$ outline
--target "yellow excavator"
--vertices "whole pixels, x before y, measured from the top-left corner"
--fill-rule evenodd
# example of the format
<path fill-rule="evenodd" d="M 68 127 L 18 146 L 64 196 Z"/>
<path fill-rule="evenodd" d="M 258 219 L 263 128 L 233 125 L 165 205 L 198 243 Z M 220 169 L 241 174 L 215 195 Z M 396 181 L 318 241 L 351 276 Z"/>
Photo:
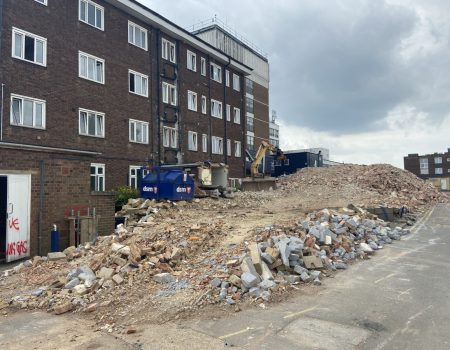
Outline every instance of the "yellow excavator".
<path fill-rule="evenodd" d="M 279 160 L 283 160 L 286 158 L 282 150 L 275 146 L 265 141 L 262 141 L 260 146 L 259 147 L 253 162 L 252 161 L 251 168 L 251 174 L 252 178 L 258 177 L 262 177 L 264 175 L 260 173 L 259 174 L 258 169 L 260 164 L 268 151 L 273 151 L 276 155 L 276 159 Z"/>

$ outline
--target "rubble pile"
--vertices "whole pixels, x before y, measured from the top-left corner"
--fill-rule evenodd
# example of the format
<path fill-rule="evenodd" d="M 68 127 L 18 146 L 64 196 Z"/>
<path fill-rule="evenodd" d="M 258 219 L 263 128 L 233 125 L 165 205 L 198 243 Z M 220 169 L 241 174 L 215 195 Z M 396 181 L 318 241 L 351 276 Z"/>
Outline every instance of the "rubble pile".
<path fill-rule="evenodd" d="M 348 263 L 358 259 L 365 259 L 371 254 L 410 232 L 398 226 L 393 229 L 384 221 L 358 207 L 349 206 L 353 209 L 343 208 L 339 211 L 335 211 L 326 209 L 308 214 L 307 219 L 289 226 L 274 226 L 258 230 L 256 242 L 248 245 L 247 252 L 238 259 L 230 260 L 227 264 L 232 272 L 226 280 L 212 279 L 210 283 L 215 289 L 220 299 L 225 300 L 230 304 L 248 294 L 252 298 L 269 301 L 272 293 L 291 284 L 312 282 L 317 285 L 321 285 L 321 279 L 326 273 L 340 269 L 346 269 Z"/>
<path fill-rule="evenodd" d="M 344 165 L 325 168 L 305 168 L 292 175 L 280 180 L 279 187 L 285 191 L 297 190 L 305 194 L 312 193 L 317 195 L 317 186 L 324 193 L 333 193 L 337 188 L 341 195 L 345 196 L 347 191 L 351 191 L 350 196 L 354 200 L 361 197 L 361 204 L 377 206 L 400 207 L 416 208 L 424 204 L 444 202 L 450 201 L 448 195 L 440 192 L 433 186 L 409 172 L 390 165 L 382 164 L 380 165 Z"/>

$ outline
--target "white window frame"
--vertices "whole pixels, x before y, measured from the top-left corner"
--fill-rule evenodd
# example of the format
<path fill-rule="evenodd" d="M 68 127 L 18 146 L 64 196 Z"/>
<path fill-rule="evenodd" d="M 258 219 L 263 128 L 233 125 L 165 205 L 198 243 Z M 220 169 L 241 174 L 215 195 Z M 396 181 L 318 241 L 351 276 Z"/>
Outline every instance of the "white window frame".
<path fill-rule="evenodd" d="M 192 91 L 188 90 L 188 109 L 192 111 L 197 111 L 197 93 L 196 93 Z"/>
<path fill-rule="evenodd" d="M 142 178 L 143 178 L 148 175 L 149 171 L 148 169 L 143 169 L 142 168 L 144 168 L 141 166 L 130 165 L 129 168 L 129 175 L 128 186 L 131 187 L 138 188 L 138 171 L 141 170 L 142 170 Z M 135 185 L 133 185 L 132 180 L 135 180 Z M 134 175 L 133 173 L 134 170 Z"/>
<path fill-rule="evenodd" d="M 429 169 L 427 168 L 421 168 L 420 170 L 420 174 L 423 175 L 429 175 Z"/>
<path fill-rule="evenodd" d="M 223 138 L 214 136 L 211 137 L 212 149 L 212 153 L 215 154 L 223 155 Z"/>
<path fill-rule="evenodd" d="M 283 162 L 284 167 L 285 166 L 289 166 L 290 164 L 290 162 L 289 158 L 285 158 Z"/>
<path fill-rule="evenodd" d="M 216 64 L 211 62 L 210 65 L 210 73 L 211 79 L 219 83 L 222 83 L 222 67 Z"/>
<path fill-rule="evenodd" d="M 147 75 L 134 71 L 129 69 L 128 74 L 129 88 L 129 92 L 133 94 L 145 97 L 148 97 L 148 85 L 149 79 Z M 140 78 L 141 84 L 141 89 L 145 89 L 144 93 L 140 93 L 131 90 L 131 83 L 130 81 L 131 75 L 134 75 L 134 79 L 135 91 L 136 89 L 136 77 Z"/>
<path fill-rule="evenodd" d="M 37 2 L 43 5 L 47 6 L 48 4 L 48 0 L 34 0 Z"/>
<path fill-rule="evenodd" d="M 177 148 L 178 146 L 178 129 L 165 126 L 163 128 L 163 146 L 169 148 Z"/>
<path fill-rule="evenodd" d="M 44 100 L 34 98 L 15 94 L 11 94 L 10 115 L 10 124 L 14 126 L 18 126 L 23 127 L 36 129 L 45 130 L 46 126 L 46 101 Z M 33 125 L 24 125 L 23 122 L 24 118 L 23 113 L 24 100 L 26 100 L 33 103 L 32 122 Z M 15 117 L 13 113 L 14 112 L 13 107 L 13 103 L 14 99 L 21 100 L 21 106 L 22 106 L 19 117 L 19 121 L 17 124 L 15 121 Z M 36 105 L 38 104 L 42 106 L 42 126 L 35 126 L 36 120 Z"/>
<path fill-rule="evenodd" d="M 428 162 L 428 158 L 421 158 L 419 159 L 420 169 L 428 169 L 429 165 Z"/>
<path fill-rule="evenodd" d="M 91 191 L 98 192 L 104 192 L 106 187 L 105 182 L 105 164 L 95 163 L 91 163 L 90 166 L 90 178 L 95 177 L 95 187 L 93 191 L 91 188 Z M 91 169 L 92 167 L 96 167 L 95 174 L 91 174 Z M 102 188 L 100 188 L 100 184 L 99 179 L 101 178 L 103 179 L 102 184 Z M 99 168 L 103 169 L 102 174 L 98 174 L 98 170 Z"/>
<path fill-rule="evenodd" d="M 202 76 L 206 76 L 206 59 L 203 57 L 201 57 L 201 74 Z"/>
<path fill-rule="evenodd" d="M 240 91 L 241 87 L 240 89 L 240 76 L 234 73 L 233 74 L 233 89 L 236 91 Z"/>
<path fill-rule="evenodd" d="M 176 44 L 164 38 L 162 38 L 162 43 L 161 47 L 162 53 L 162 58 L 169 61 L 173 63 L 176 63 Z"/>
<path fill-rule="evenodd" d="M 239 108 L 234 107 L 234 123 L 239 124 L 241 123 L 241 115 L 240 111 L 241 112 Z"/>
<path fill-rule="evenodd" d="M 211 116 L 214 117 L 221 119 L 222 119 L 222 102 L 221 102 L 217 100 L 211 99 L 210 105 L 211 103 Z"/>
<path fill-rule="evenodd" d="M 230 87 L 230 72 L 229 70 L 225 70 L 225 76 L 226 86 L 229 87 Z"/>
<path fill-rule="evenodd" d="M 12 57 L 23 61 L 32 63 L 41 66 L 46 67 L 47 63 L 47 39 L 43 37 L 34 34 L 20 29 L 12 26 Z M 34 39 L 35 46 L 34 52 L 34 56 L 33 60 L 29 60 L 25 58 L 25 37 L 29 37 Z M 42 62 L 37 62 L 36 40 L 42 43 Z M 22 41 L 20 49 L 20 55 L 16 55 L 16 34 L 22 36 Z"/>
<path fill-rule="evenodd" d="M 231 120 L 231 106 L 228 104 L 226 104 L 226 119 L 229 123 Z"/>
<path fill-rule="evenodd" d="M 231 156 L 232 152 L 231 151 L 231 139 L 227 139 L 227 156 Z"/>
<path fill-rule="evenodd" d="M 94 2 L 90 0 L 79 0 L 78 8 L 79 14 L 79 21 L 80 21 L 88 25 L 98 29 L 102 31 L 104 31 L 104 7 L 101 6 Z M 95 7 L 95 24 L 93 24 L 89 23 L 88 18 L 88 13 L 89 5 L 91 5 Z M 86 4 L 86 8 L 85 13 L 86 17 L 85 19 L 81 18 L 81 6 L 82 2 Z M 100 10 L 101 14 L 101 27 L 97 26 L 97 10 Z"/>
<path fill-rule="evenodd" d="M 78 55 L 79 59 L 79 76 L 80 78 L 95 82 L 101 84 L 105 85 L 105 60 L 87 53 L 80 51 Z M 95 60 L 95 66 L 97 66 L 99 62 L 100 63 L 102 64 L 102 80 L 97 80 L 97 74 L 98 70 L 94 68 L 94 72 L 95 78 L 90 78 L 88 73 L 89 67 L 88 69 L 89 65 L 88 60 L 91 59 Z M 86 66 L 84 67 L 86 71 L 86 76 L 82 76 L 82 57 L 86 57 Z"/>
<path fill-rule="evenodd" d="M 177 87 L 174 85 L 164 82 L 162 82 L 162 97 L 163 103 L 169 104 L 175 106 L 177 106 Z"/>
<path fill-rule="evenodd" d="M 207 100 L 206 96 L 202 95 L 201 104 L 202 114 L 207 114 Z"/>
<path fill-rule="evenodd" d="M 193 151 L 198 151 L 198 136 L 197 132 L 192 131 L 188 131 L 188 150 Z"/>
<path fill-rule="evenodd" d="M 197 55 L 193 52 L 189 50 L 187 50 L 187 69 L 188 69 L 195 72 L 197 71 L 197 61 L 196 59 Z"/>
<path fill-rule="evenodd" d="M 148 51 L 148 33 L 147 29 L 144 28 L 131 21 L 128 21 L 128 43 L 142 49 L 146 51 Z M 144 39 L 143 46 L 137 44 L 136 39 L 136 31 L 137 29 L 139 33 L 142 37 L 142 32 L 144 35 Z"/>
<path fill-rule="evenodd" d="M 441 167 L 437 167 L 439 168 L 435 168 L 435 174 L 438 175 L 442 175 L 443 173 L 443 168 Z"/>
<path fill-rule="evenodd" d="M 202 137 L 202 151 L 205 153 L 209 152 L 208 151 L 208 138 L 207 134 L 203 134 Z"/>
<path fill-rule="evenodd" d="M 442 157 L 434 157 L 434 163 L 437 164 L 442 164 Z"/>
<path fill-rule="evenodd" d="M 240 141 L 234 141 L 234 145 L 235 149 L 234 156 L 237 158 L 241 157 L 242 153 L 242 148 L 241 148 L 242 146 Z"/>
<path fill-rule="evenodd" d="M 82 108 L 79 108 L 78 118 L 79 134 L 80 135 L 92 137 L 103 138 L 105 137 L 105 113 L 95 111 Z M 95 118 L 95 133 L 90 135 L 89 131 L 89 114 L 94 114 Z M 84 134 L 82 131 L 81 124 L 81 117 L 82 113 L 86 113 L 86 119 L 85 130 Z M 98 127 L 97 120 L 100 116 L 102 121 L 101 126 L 101 131 L 97 130 Z"/>
<path fill-rule="evenodd" d="M 134 143 L 145 144 L 149 144 L 149 123 L 147 122 L 142 121 L 134 119 L 129 119 L 129 142 Z M 142 141 L 138 141 L 137 138 L 137 126 L 140 126 L 142 129 Z M 134 131 L 132 134 L 132 125 L 134 125 Z"/>

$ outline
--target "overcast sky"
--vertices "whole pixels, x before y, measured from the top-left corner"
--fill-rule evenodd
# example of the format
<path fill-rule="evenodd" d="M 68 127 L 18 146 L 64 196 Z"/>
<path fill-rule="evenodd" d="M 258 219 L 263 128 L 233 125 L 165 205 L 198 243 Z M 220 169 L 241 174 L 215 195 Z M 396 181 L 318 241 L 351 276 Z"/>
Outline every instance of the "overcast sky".
<path fill-rule="evenodd" d="M 281 126 L 281 147 L 286 150 L 310 147 L 328 147 L 333 160 L 365 164 L 386 162 L 403 168 L 403 156 L 409 153 L 430 153 L 446 151 L 450 146 L 450 8 L 448 0 L 220 0 L 139 0 L 145 5 L 183 27 L 216 16 L 268 53 L 271 72 L 270 109 L 276 109 Z"/>

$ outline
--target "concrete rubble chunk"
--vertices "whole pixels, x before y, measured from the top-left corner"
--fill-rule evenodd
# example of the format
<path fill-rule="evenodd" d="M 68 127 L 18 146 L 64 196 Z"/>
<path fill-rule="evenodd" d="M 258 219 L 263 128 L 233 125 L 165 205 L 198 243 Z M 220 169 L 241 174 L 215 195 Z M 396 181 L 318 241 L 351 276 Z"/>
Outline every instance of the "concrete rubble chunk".
<path fill-rule="evenodd" d="M 318 269 L 323 268 L 323 264 L 321 258 L 317 256 L 303 256 L 303 260 L 304 264 L 307 269 Z"/>
<path fill-rule="evenodd" d="M 360 247 L 363 252 L 368 253 L 373 253 L 373 249 L 369 246 L 369 244 L 362 242 L 361 244 L 360 242 Z"/>
<path fill-rule="evenodd" d="M 52 253 L 48 253 L 47 257 L 49 261 L 53 261 L 62 260 L 67 258 L 66 254 L 65 254 L 62 252 L 50 252 Z"/>
<path fill-rule="evenodd" d="M 75 294 L 79 295 L 83 295 L 87 293 L 88 291 L 88 290 L 84 284 L 79 284 L 72 289 Z"/>
<path fill-rule="evenodd" d="M 112 278 L 113 281 L 118 285 L 122 284 L 124 281 L 124 280 L 121 275 L 117 274 L 115 274 Z"/>
<path fill-rule="evenodd" d="M 288 275 L 283 277 L 285 281 L 286 281 L 291 284 L 299 283 L 301 280 L 300 276 L 294 275 Z"/>
<path fill-rule="evenodd" d="M 72 303 L 68 301 L 60 305 L 55 306 L 53 309 L 54 313 L 57 315 L 63 314 L 68 312 L 72 310 L 73 309 L 73 305 Z"/>
<path fill-rule="evenodd" d="M 250 296 L 254 298 L 259 298 L 261 294 L 261 289 L 258 287 L 252 287 L 254 288 L 250 288 L 249 293 Z"/>
<path fill-rule="evenodd" d="M 276 286 L 277 285 L 274 281 L 264 279 L 259 285 L 260 288 L 264 290 L 267 290 Z"/>
<path fill-rule="evenodd" d="M 265 252 L 261 254 L 261 257 L 263 261 L 267 264 L 271 265 L 276 260 L 268 253 Z"/>
<path fill-rule="evenodd" d="M 300 275 L 300 279 L 304 282 L 309 282 L 311 279 L 310 275 L 306 272 L 304 272 Z"/>
<path fill-rule="evenodd" d="M 75 278 L 73 279 L 67 283 L 64 287 L 64 289 L 69 289 L 69 290 L 74 288 L 76 286 L 80 284 L 80 280 L 77 278 Z"/>
<path fill-rule="evenodd" d="M 242 284 L 243 287 L 249 289 L 258 286 L 259 282 L 260 284 L 259 278 L 258 278 L 254 275 L 253 274 L 248 272 L 244 272 L 241 276 L 241 280 Z"/>
<path fill-rule="evenodd" d="M 154 276 L 153 275 L 153 280 L 158 283 L 164 284 L 171 283 L 176 281 L 174 277 L 171 274 L 167 273 L 161 273 Z"/>
<path fill-rule="evenodd" d="M 290 266 L 289 262 L 290 248 L 288 244 L 290 243 L 290 240 L 287 238 L 282 238 L 278 244 L 278 247 L 280 252 L 281 258 L 284 265 L 285 266 L 289 268 Z"/>
<path fill-rule="evenodd" d="M 214 278 L 214 279 L 210 281 L 210 283 L 212 286 L 216 288 L 221 287 L 222 283 L 222 280 L 218 278 Z"/>
<path fill-rule="evenodd" d="M 243 260 L 241 264 L 241 270 L 244 274 L 246 272 L 251 274 L 255 276 L 258 280 L 260 278 L 258 273 L 255 268 L 252 260 L 250 257 L 246 256 Z"/>
<path fill-rule="evenodd" d="M 235 286 L 240 288 L 241 286 L 241 278 L 233 274 L 233 275 L 230 276 L 228 280 L 231 284 Z"/>
<path fill-rule="evenodd" d="M 260 252 L 257 243 L 256 243 L 249 245 L 250 255 L 251 259 L 255 268 L 256 272 L 260 275 L 262 274 L 261 259 Z"/>
<path fill-rule="evenodd" d="M 264 279 L 269 280 L 273 280 L 273 275 L 270 269 L 265 262 L 261 262 L 261 266 L 262 270 L 261 276 L 264 281 Z"/>
<path fill-rule="evenodd" d="M 98 273 L 98 277 L 101 278 L 102 278 L 105 280 L 110 280 L 114 274 L 114 269 L 105 267 L 102 267 Z"/>

